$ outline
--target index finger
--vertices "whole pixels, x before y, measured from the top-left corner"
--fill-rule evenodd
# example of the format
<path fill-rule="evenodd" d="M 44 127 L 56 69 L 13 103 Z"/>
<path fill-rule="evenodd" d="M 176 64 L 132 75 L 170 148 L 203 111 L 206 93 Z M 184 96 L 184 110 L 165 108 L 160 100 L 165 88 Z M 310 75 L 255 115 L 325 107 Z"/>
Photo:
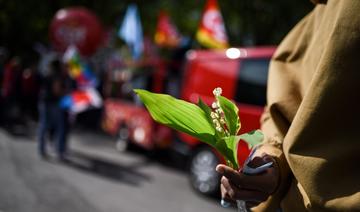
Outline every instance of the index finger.
<path fill-rule="evenodd" d="M 216 167 L 216 171 L 217 171 L 224 176 L 229 179 L 229 181 L 237 186 L 248 189 L 251 189 L 263 191 L 269 193 L 271 193 L 273 189 L 271 189 L 275 186 L 273 185 L 274 181 L 271 179 L 272 177 L 271 171 L 265 171 L 264 173 L 257 175 L 246 175 L 235 170 L 230 167 L 223 165 L 219 165 Z"/>
<path fill-rule="evenodd" d="M 222 174 L 222 175 L 236 183 L 237 183 L 237 182 L 240 174 L 241 173 L 236 170 L 235 170 L 228 166 L 221 164 L 220 164 L 216 167 L 216 171 L 220 174 Z"/>

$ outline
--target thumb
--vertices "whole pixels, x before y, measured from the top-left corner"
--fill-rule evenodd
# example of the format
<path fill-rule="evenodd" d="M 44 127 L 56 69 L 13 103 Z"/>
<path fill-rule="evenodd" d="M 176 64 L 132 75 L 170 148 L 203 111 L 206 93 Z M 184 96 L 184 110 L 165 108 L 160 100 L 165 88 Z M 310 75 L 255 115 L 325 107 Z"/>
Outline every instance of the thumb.
<path fill-rule="evenodd" d="M 225 169 L 227 166 L 222 164 L 220 164 L 216 166 L 216 170 L 219 174 L 223 174 Z"/>

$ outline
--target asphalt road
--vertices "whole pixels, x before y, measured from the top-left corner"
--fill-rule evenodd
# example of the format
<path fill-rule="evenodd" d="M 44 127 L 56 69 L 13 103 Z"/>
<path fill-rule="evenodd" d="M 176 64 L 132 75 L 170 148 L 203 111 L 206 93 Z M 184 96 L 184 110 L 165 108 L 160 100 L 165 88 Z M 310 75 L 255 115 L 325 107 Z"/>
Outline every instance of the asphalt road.
<path fill-rule="evenodd" d="M 69 163 L 59 163 L 53 159 L 45 160 L 40 159 L 36 153 L 36 145 L 35 138 L 14 137 L 0 129 L 0 212 L 140 212 L 214 212 L 233 211 L 229 209 L 222 209 L 217 200 L 203 197 L 194 193 L 190 187 L 186 175 L 183 171 L 176 169 L 138 153 L 134 152 L 120 153 L 115 150 L 108 138 L 95 133 L 83 132 L 75 132 L 69 138 L 71 151 Z"/>

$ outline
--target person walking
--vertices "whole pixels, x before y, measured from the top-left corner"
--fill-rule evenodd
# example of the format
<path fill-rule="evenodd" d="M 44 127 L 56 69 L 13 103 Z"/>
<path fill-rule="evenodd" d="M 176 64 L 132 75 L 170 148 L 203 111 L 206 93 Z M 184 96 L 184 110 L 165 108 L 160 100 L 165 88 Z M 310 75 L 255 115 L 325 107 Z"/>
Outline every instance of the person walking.
<path fill-rule="evenodd" d="M 67 124 L 67 111 L 61 108 L 59 102 L 61 98 L 65 95 L 67 91 L 66 84 L 67 77 L 65 71 L 62 66 L 61 62 L 58 60 L 54 60 L 50 65 L 50 70 L 47 76 L 43 77 L 42 84 L 40 89 L 39 106 L 39 117 L 38 140 L 38 148 L 40 156 L 47 159 L 48 155 L 46 149 L 46 136 L 51 134 L 52 131 L 55 142 L 55 147 L 57 154 L 59 160 L 64 160 L 66 151 Z"/>

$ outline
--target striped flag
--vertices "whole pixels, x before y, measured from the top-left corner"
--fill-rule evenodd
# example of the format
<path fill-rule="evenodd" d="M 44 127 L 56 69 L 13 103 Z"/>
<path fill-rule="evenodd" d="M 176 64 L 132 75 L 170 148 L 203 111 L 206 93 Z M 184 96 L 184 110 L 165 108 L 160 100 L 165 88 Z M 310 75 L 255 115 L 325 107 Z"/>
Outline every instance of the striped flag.
<path fill-rule="evenodd" d="M 65 109 L 69 110 L 71 113 L 76 114 L 84 111 L 91 108 L 98 108 L 102 106 L 102 99 L 96 88 L 98 81 L 95 75 L 87 64 L 82 61 L 80 55 L 77 50 L 75 46 L 70 46 L 65 53 L 63 57 L 63 61 L 67 64 L 69 74 L 71 78 L 75 80 L 77 85 L 78 89 L 73 91 L 69 94 L 63 97 L 60 101 L 60 106 Z"/>
<path fill-rule="evenodd" d="M 219 49 L 228 47 L 228 41 L 222 16 L 218 5 L 217 0 L 208 0 L 206 4 L 198 30 L 196 34 L 196 37 L 199 43 L 206 47 L 211 48 L 217 48 Z"/>
<path fill-rule="evenodd" d="M 68 69 L 70 77 L 75 80 L 79 88 L 80 87 L 96 87 L 98 82 L 96 77 L 88 65 L 81 61 L 80 55 L 77 50 L 75 46 L 70 46 L 66 51 L 64 55 L 63 60 L 68 66 Z"/>

